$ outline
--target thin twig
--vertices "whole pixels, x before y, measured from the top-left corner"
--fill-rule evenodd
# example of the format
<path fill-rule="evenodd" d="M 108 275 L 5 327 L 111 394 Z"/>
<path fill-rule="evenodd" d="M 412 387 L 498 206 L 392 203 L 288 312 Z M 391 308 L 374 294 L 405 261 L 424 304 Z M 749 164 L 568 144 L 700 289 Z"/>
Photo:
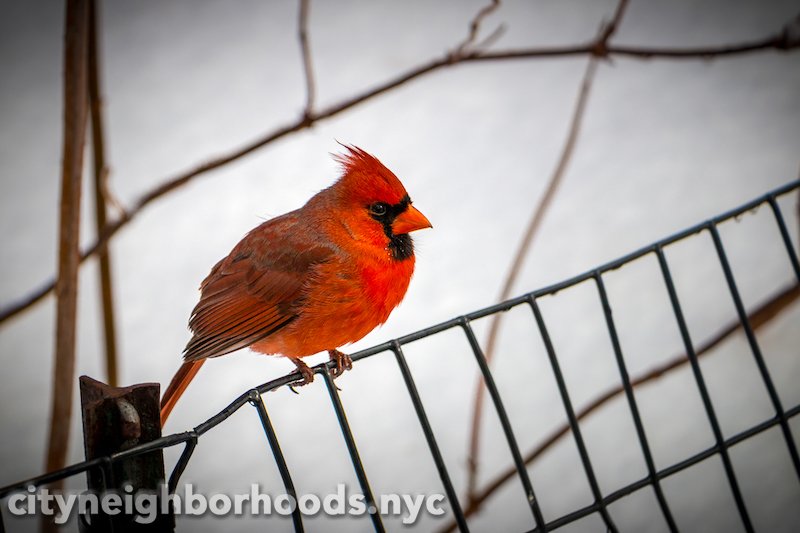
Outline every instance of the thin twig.
<path fill-rule="evenodd" d="M 610 39 L 618 29 L 627 8 L 628 0 L 619 0 L 616 7 L 615 12 L 610 22 L 602 22 L 599 34 L 596 40 L 595 47 L 595 57 L 606 57 Z"/>
<path fill-rule="evenodd" d="M 109 207 L 116 212 L 116 216 L 118 217 L 122 216 L 125 210 L 122 204 L 111 189 L 109 175 L 110 177 L 110 172 L 108 166 L 106 165 L 103 170 L 100 183 L 100 189 L 107 211 L 107 216 Z M 102 97 L 100 101 L 102 105 Z"/>
<path fill-rule="evenodd" d="M 89 97 L 91 116 L 96 230 L 98 237 L 107 224 L 108 171 L 105 160 L 104 126 L 102 112 L 102 101 L 100 93 L 98 15 L 97 0 L 90 0 L 89 42 L 88 51 L 88 65 Z M 110 386 L 117 387 L 118 381 L 117 347 L 110 250 L 107 248 L 98 254 L 100 292 L 103 315 L 103 324 L 107 381 Z"/>
<path fill-rule="evenodd" d="M 605 56 L 609 41 L 621 22 L 628 0 L 620 0 L 611 22 L 602 22 L 595 47 L 597 54 L 590 57 L 583 77 L 571 120 L 567 137 L 558 161 L 544 193 L 534 209 L 533 214 L 504 282 L 498 302 L 508 299 L 531 247 L 565 174 L 575 148 L 595 74 L 599 58 Z M 468 459 L 467 501 L 471 501 L 477 486 L 480 452 L 480 436 L 485 390 L 483 378 L 477 380 L 474 396 L 472 424 L 471 424 Z M 486 361 L 490 365 L 495 353 L 497 338 L 503 314 L 497 314 L 492 317 L 485 352 Z"/>
<path fill-rule="evenodd" d="M 491 52 L 485 51 L 473 51 L 462 57 L 453 58 L 451 53 L 418 66 L 390 80 L 294 122 L 277 128 L 246 145 L 170 178 L 141 196 L 133 205 L 116 220 L 108 224 L 102 235 L 82 254 L 82 260 L 96 254 L 122 228 L 132 221 L 150 203 L 191 181 L 195 178 L 237 160 L 286 136 L 306 129 L 317 122 L 328 119 L 417 78 L 457 64 L 479 61 L 492 61 L 551 58 L 584 55 L 596 56 L 595 41 L 585 44 L 566 47 L 523 49 Z M 792 50 L 800 47 L 800 40 L 790 37 L 786 31 L 774 36 L 739 44 L 684 49 L 613 46 L 608 46 L 605 51 L 606 57 L 625 56 L 642 59 L 668 58 L 690 60 L 705 59 L 770 50 Z M 52 292 L 55 282 L 51 279 L 21 299 L 6 306 L 0 311 L 0 323 L 31 307 Z"/>
<path fill-rule="evenodd" d="M 795 284 L 776 295 L 749 314 L 748 319 L 754 332 L 768 323 L 800 298 L 800 284 Z M 515 467 L 510 467 L 488 482 L 485 487 L 475 493 L 464 509 L 465 516 L 470 516 L 479 511 L 484 502 L 509 480 L 515 477 L 517 471 Z M 632 380 L 630 385 L 635 388 L 656 380 L 665 375 L 686 365 L 689 361 L 687 354 L 681 354 L 669 360 L 665 363 Z M 537 446 L 524 456 L 524 464 L 529 465 L 570 432 L 570 423 L 564 423 L 553 431 Z M 718 333 L 698 347 L 695 352 L 698 358 L 706 355 L 728 338 L 741 329 L 741 322 L 735 321 L 722 328 Z M 624 387 L 620 385 L 601 394 L 577 412 L 576 417 L 579 422 L 624 392 Z M 454 520 L 443 528 L 442 532 L 452 531 L 456 528 Z"/>
<path fill-rule="evenodd" d="M 462 43 L 455 48 L 454 55 L 461 56 L 467 52 L 469 47 L 475 43 L 483 20 L 493 12 L 500 6 L 500 0 L 490 0 L 490 3 L 480 9 L 471 21 L 468 35 Z"/>
<path fill-rule="evenodd" d="M 303 117 L 307 120 L 311 119 L 313 112 L 315 97 L 315 82 L 310 47 L 307 32 L 309 11 L 310 9 L 310 0 L 299 0 L 299 10 L 298 33 L 301 49 L 302 59 L 306 84 L 306 103 L 303 113 Z"/>
<path fill-rule="evenodd" d="M 72 409 L 72 397 L 74 381 L 78 284 L 81 183 L 86 126 L 88 111 L 87 100 L 88 92 L 87 65 L 89 10 L 87 0 L 68 0 L 66 4 L 64 64 L 64 117 L 59 236 L 58 279 L 56 286 L 56 329 L 52 403 L 46 464 L 46 471 L 58 470 L 66 464 Z"/>
<path fill-rule="evenodd" d="M 644 60 L 651 59 L 696 60 L 701 59 L 711 59 L 734 55 L 740 55 L 767 50 L 789 51 L 800 47 L 800 43 L 796 40 L 788 40 L 782 34 L 752 41 L 729 45 L 700 47 L 671 48 L 621 45 L 610 46 L 601 53 L 606 57 L 625 57 Z M 595 43 L 579 45 L 531 49 L 501 50 L 471 55 L 461 60 L 467 62 L 546 58 L 566 57 L 580 55 L 601 55 L 598 51 L 592 48 Z"/>

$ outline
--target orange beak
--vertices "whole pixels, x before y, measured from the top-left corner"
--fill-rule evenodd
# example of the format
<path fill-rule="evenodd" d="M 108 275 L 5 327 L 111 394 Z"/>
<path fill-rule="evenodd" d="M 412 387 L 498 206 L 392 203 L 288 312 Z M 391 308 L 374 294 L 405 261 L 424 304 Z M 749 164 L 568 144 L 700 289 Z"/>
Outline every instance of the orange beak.
<path fill-rule="evenodd" d="M 392 232 L 397 235 L 409 233 L 421 229 L 428 228 L 432 228 L 432 226 L 428 219 L 418 210 L 411 205 L 410 204 L 404 212 L 397 216 L 392 224 Z"/>

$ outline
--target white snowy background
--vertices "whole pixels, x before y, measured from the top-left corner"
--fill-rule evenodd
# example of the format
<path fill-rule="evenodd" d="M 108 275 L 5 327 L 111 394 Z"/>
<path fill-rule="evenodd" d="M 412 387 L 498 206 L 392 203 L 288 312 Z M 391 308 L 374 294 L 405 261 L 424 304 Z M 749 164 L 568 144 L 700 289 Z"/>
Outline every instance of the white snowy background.
<path fill-rule="evenodd" d="M 327 153 L 341 150 L 334 140 L 361 145 L 398 174 L 435 229 L 417 233 L 417 272 L 405 300 L 386 325 L 347 350 L 357 350 L 494 303 L 523 230 L 557 160 L 588 57 L 463 64 L 424 77 L 201 177 L 147 209 L 112 242 L 123 384 L 170 380 L 189 335 L 185 322 L 198 296 L 197 287 L 212 265 L 259 221 L 295 208 L 336 178 L 338 169 Z M 614 59 L 600 64 L 576 152 L 514 292 L 519 294 L 572 276 L 797 179 L 800 150 L 800 53 L 765 52 L 713 60 Z M 297 35 L 297 2 L 114 1 L 102 3 L 102 71 L 111 187 L 125 206 L 163 180 L 297 118 L 306 98 Z M 3 0 L 0 21 L 0 254 L 0 302 L 9 304 L 51 275 L 55 267 L 61 144 L 63 4 L 45 1 Z M 320 107 L 331 104 L 445 52 L 465 37 L 470 20 L 484 2 L 316 2 L 311 5 L 310 34 Z M 435 493 L 443 490 L 392 354 L 385 353 L 359 363 L 337 381 L 374 493 Z M 49 416 L 55 301 L 50 298 L 0 327 L 0 486 L 42 473 Z M 614 43 L 646 46 L 700 46 L 745 41 L 774 33 L 800 12 L 797 0 L 746 1 L 632 0 Z M 478 371 L 463 335 L 454 330 L 407 346 L 407 357 L 456 487 L 463 495 L 471 404 Z M 359 490 L 324 387 L 320 380 L 297 395 L 282 389 L 265 397 L 299 493 L 329 494 L 340 481 Z M 494 372 L 523 452 L 532 448 L 566 417 L 530 311 L 522 306 L 506 314 Z M 620 381 L 594 285 L 586 283 L 540 301 L 576 408 Z M 649 256 L 605 277 L 629 372 L 635 376 L 684 351 L 655 258 Z M 247 493 L 252 482 L 277 495 L 283 488 L 254 409 L 246 407 L 202 438 L 183 478 L 201 492 Z M 732 448 L 731 455 L 751 517 L 758 531 L 792 531 L 800 521 L 800 484 L 777 426 Z M 668 466 L 715 442 L 688 365 L 635 393 L 658 469 Z M 496 49 L 587 42 L 614 10 L 614 1 L 508 1 L 484 22 L 484 35 L 501 23 L 507 28 Z M 709 235 L 701 234 L 667 250 L 693 339 L 698 345 L 736 317 Z M 753 307 L 793 281 L 793 273 L 767 207 L 720 228 L 747 307 Z M 737 333 L 701 363 L 726 438 L 774 415 L 743 335 Z M 248 388 L 293 370 L 287 361 L 242 352 L 206 363 L 164 429 L 171 433 L 195 427 Z M 662 482 L 678 526 L 687 531 L 743 531 L 718 454 Z M 581 426 L 604 495 L 647 474 L 627 406 L 621 396 Z M 593 501 L 572 439 L 567 437 L 528 469 L 544 515 L 550 520 Z M 784 407 L 800 403 L 800 306 L 794 305 L 757 334 Z M 81 272 L 77 373 L 103 378 L 96 268 L 91 261 Z M 469 522 L 474 531 L 521 531 L 534 527 L 520 484 L 513 479 Z M 610 511 L 622 531 L 667 531 L 650 487 L 612 505 Z M 291 531 L 288 518 L 181 518 L 178 531 Z M 482 438 L 481 483 L 509 466 L 511 459 L 496 417 L 488 404 Z M 370 531 L 371 522 L 321 516 L 305 521 L 308 531 Z M 780 200 L 797 246 L 797 193 Z M 79 416 L 74 417 L 70 461 L 83 459 Z M 605 531 L 597 514 L 563 529 L 569 531 Z M 90 194 L 84 194 L 83 243 L 93 240 Z M 416 529 L 430 531 L 443 523 L 425 515 Z M 403 530 L 399 517 L 385 519 L 389 530 Z M 474 324 L 483 343 L 486 320 Z M 34 522 L 16 522 L 16 528 L 34 530 Z M 179 450 L 169 451 L 168 468 Z"/>

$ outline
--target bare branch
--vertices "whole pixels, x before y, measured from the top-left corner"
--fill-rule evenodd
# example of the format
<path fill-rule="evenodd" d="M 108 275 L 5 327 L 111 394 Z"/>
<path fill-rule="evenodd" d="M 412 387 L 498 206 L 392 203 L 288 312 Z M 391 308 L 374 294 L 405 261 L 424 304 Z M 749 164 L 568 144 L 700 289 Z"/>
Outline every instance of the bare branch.
<path fill-rule="evenodd" d="M 488 61 L 563 57 L 588 54 L 609 57 L 617 56 L 639 59 L 663 59 L 686 60 L 711 59 L 734 55 L 740 55 L 768 50 L 789 51 L 800 47 L 800 39 L 791 39 L 784 32 L 757 40 L 733 44 L 716 46 L 676 48 L 668 47 L 655 47 L 620 45 L 609 46 L 601 53 L 594 49 L 595 43 L 561 47 L 510 50 L 491 52 L 484 52 L 466 57 L 462 61 Z"/>
<path fill-rule="evenodd" d="M 748 319 L 754 332 L 772 320 L 800 298 L 800 284 L 796 284 L 776 295 L 749 314 Z M 470 516 L 479 511 L 484 502 L 509 480 L 515 477 L 517 470 L 512 466 L 495 477 L 482 489 L 475 493 L 464 510 L 465 516 Z M 686 354 L 682 354 L 669 360 L 665 363 L 632 380 L 631 385 L 635 388 L 656 380 L 663 376 L 688 364 L 690 360 Z M 536 447 L 524 456 L 524 463 L 528 465 L 535 461 L 546 451 L 571 431 L 568 423 L 564 423 L 553 431 Z M 696 348 L 695 355 L 699 358 L 708 354 L 724 341 L 741 329 L 741 322 L 735 321 L 723 328 L 714 336 Z M 624 387 L 620 385 L 603 393 L 577 412 L 576 419 L 581 421 L 616 397 L 624 393 Z M 456 522 L 451 522 L 440 531 L 447 532 L 455 530 Z"/>
<path fill-rule="evenodd" d="M 89 8 L 87 0 L 68 0 L 66 6 L 64 48 L 64 113 L 62 177 L 60 208 L 59 243 L 56 318 L 55 357 L 51 416 L 49 432 L 46 471 L 54 471 L 66 465 L 72 409 L 72 397 L 75 369 L 76 330 L 79 258 L 79 234 L 82 166 L 86 130 L 88 85 L 87 72 L 87 59 Z"/>
<path fill-rule="evenodd" d="M 121 217 L 125 213 L 125 208 L 111 189 L 110 184 L 110 171 L 107 165 L 103 169 L 100 184 L 100 190 L 107 208 L 112 208 L 116 213 L 117 217 Z M 100 102 L 102 105 L 102 98 Z"/>
<path fill-rule="evenodd" d="M 181 187 L 195 178 L 241 158 L 286 136 L 303 130 L 318 122 L 335 116 L 377 96 L 392 90 L 408 82 L 453 65 L 477 61 L 492 61 L 553 58 L 583 55 L 596 56 L 595 43 L 565 47 L 524 49 L 489 52 L 472 52 L 462 57 L 454 58 L 451 53 L 418 66 L 374 87 L 294 122 L 277 128 L 248 144 L 170 178 L 141 196 L 134 204 L 117 219 L 107 225 L 102 235 L 82 255 L 82 261 L 103 248 L 119 229 L 125 226 L 153 201 Z M 611 46 L 605 50 L 606 57 L 623 56 L 644 59 L 654 59 L 658 58 L 696 60 L 735 55 L 770 50 L 793 50 L 800 47 L 800 39 L 792 38 L 787 31 L 774 36 L 770 36 L 760 40 L 730 45 L 681 49 Z M 40 301 L 53 290 L 54 282 L 51 278 L 30 294 L 0 310 L 0 324 Z"/>
<path fill-rule="evenodd" d="M 107 203 L 111 195 L 108 189 L 108 170 L 105 160 L 104 124 L 102 113 L 102 100 L 100 92 L 100 82 L 99 65 L 100 61 L 98 19 L 98 8 L 96 0 L 90 0 L 88 56 L 88 90 L 91 118 L 96 230 L 99 237 L 107 223 Z M 115 387 L 118 383 L 116 327 L 114 308 L 110 250 L 108 248 L 98 254 L 99 269 L 98 269 L 103 317 L 103 324 L 105 348 L 105 359 L 108 385 Z"/>
<path fill-rule="evenodd" d="M 468 49 L 476 42 L 482 21 L 500 6 L 500 0 L 490 0 L 490 3 L 479 10 L 470 23 L 469 34 L 462 43 L 457 46 L 453 54 L 456 57 L 463 56 L 468 53 Z M 494 35 L 502 26 L 492 34 Z M 475 48 L 480 50 L 480 45 Z"/>
<path fill-rule="evenodd" d="M 38 288 L 36 288 L 27 295 L 3 308 L 0 312 L 0 324 L 6 323 L 5 321 L 22 312 L 32 307 L 39 302 L 52 293 L 54 288 L 54 281 L 52 278 L 42 283 Z M 82 255 L 81 261 L 85 258 Z"/>
<path fill-rule="evenodd" d="M 485 50 L 498 41 L 505 31 L 507 27 L 503 24 L 499 24 L 486 38 L 479 42 L 475 46 L 476 50 Z"/>
<path fill-rule="evenodd" d="M 619 0 L 613 17 L 610 22 L 604 22 L 601 26 L 595 46 L 595 57 L 604 57 L 607 55 L 608 43 L 610 39 L 618 29 L 623 17 L 628 4 L 628 0 Z"/>
<path fill-rule="evenodd" d="M 303 112 L 303 116 L 306 120 L 310 120 L 313 112 L 315 97 L 315 82 L 309 42 L 307 32 L 309 11 L 310 9 L 310 0 L 299 0 L 299 10 L 298 33 L 301 49 L 306 85 L 306 104 Z"/>
<path fill-rule="evenodd" d="M 627 6 L 628 0 L 620 0 L 611 22 L 601 24 L 596 43 L 594 47 L 595 53 L 591 56 L 586 68 L 574 109 L 567 138 L 560 155 L 559 160 L 543 195 L 534 209 L 533 214 L 516 254 L 513 259 L 498 300 L 502 301 L 508 299 L 531 247 L 565 174 L 575 148 L 597 66 L 598 58 L 605 56 L 609 40 L 619 26 Z M 467 497 L 468 501 L 472 500 L 477 484 L 480 454 L 480 436 L 485 390 L 483 377 L 479 377 L 475 389 L 467 466 L 468 464 Z M 503 314 L 497 314 L 492 317 L 485 353 L 487 364 L 491 364 L 495 352 L 497 339 Z"/>

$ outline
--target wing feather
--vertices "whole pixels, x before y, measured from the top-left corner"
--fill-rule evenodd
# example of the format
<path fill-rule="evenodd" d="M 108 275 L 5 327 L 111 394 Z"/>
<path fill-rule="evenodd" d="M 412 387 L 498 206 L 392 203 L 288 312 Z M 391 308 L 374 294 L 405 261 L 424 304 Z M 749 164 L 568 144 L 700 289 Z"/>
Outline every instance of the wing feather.
<path fill-rule="evenodd" d="M 276 332 L 294 320 L 302 303 L 304 286 L 312 276 L 314 267 L 329 260 L 335 250 L 318 243 L 304 231 L 296 212 L 266 222 L 249 233 L 228 256 L 217 263 L 201 285 L 201 298 L 191 314 L 189 326 L 194 335 L 184 350 L 185 361 L 196 361 L 210 357 L 217 357 L 248 346 Z"/>

